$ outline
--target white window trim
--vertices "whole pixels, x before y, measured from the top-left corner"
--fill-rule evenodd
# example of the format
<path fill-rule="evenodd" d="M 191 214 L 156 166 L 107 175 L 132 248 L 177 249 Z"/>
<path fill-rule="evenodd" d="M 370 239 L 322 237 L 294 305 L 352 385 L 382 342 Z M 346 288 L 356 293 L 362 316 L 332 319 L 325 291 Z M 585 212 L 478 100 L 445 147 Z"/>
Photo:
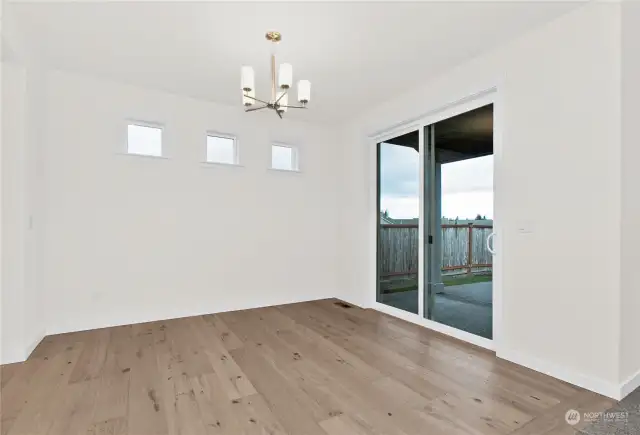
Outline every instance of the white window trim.
<path fill-rule="evenodd" d="M 216 131 L 208 130 L 205 135 L 204 154 L 204 159 L 201 163 L 208 166 L 224 166 L 243 167 L 240 163 L 239 142 L 237 136 L 225 133 L 221 133 Z M 208 152 L 207 144 L 207 140 L 209 136 L 222 138 L 229 139 L 233 140 L 234 144 L 234 163 L 216 162 L 212 161 L 208 161 L 207 150 Z"/>
<path fill-rule="evenodd" d="M 205 168 L 220 167 L 245 168 L 243 167 L 245 166 L 237 163 L 214 162 L 212 162 L 204 161 L 199 163 Z"/>
<path fill-rule="evenodd" d="M 277 142 L 272 142 L 270 148 L 270 161 L 269 170 L 278 172 L 295 173 L 300 173 L 300 151 L 298 146 L 285 143 Z M 292 169 L 273 168 L 273 146 L 288 148 L 292 149 Z"/>
<path fill-rule="evenodd" d="M 124 134 L 125 138 L 124 143 L 124 150 L 119 153 L 119 154 L 128 156 L 155 159 L 170 159 L 166 154 L 165 140 L 165 125 L 158 122 L 144 121 L 139 119 L 127 118 L 125 122 Z M 161 131 L 161 155 L 154 155 L 134 153 L 129 152 L 128 133 L 128 129 L 129 125 L 160 129 Z"/>

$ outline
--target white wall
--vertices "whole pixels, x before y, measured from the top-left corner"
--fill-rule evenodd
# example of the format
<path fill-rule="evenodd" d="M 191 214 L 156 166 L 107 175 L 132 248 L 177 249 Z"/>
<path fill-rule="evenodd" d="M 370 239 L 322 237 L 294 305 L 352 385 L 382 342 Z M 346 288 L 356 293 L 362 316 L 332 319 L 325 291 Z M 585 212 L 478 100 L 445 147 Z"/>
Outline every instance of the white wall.
<path fill-rule="evenodd" d="M 2 62 L 2 100 L 4 108 L 2 122 L 2 230 L 4 236 L 2 240 L 2 321 L 4 334 L 2 338 L 2 362 L 22 361 L 44 336 L 45 327 L 41 317 L 41 294 L 36 278 L 40 273 L 40 267 L 37 261 L 37 239 L 39 232 L 34 222 L 39 213 L 40 198 L 39 193 L 40 183 L 36 174 L 36 164 L 43 124 L 42 101 L 42 82 L 34 70 L 16 62 Z"/>
<path fill-rule="evenodd" d="M 57 71 L 48 75 L 46 146 L 44 150 L 45 222 L 43 253 L 47 333 L 54 333 L 335 296 L 338 223 L 336 190 L 339 185 L 332 170 L 339 144 L 330 127 L 277 119 L 274 113 L 243 113 L 241 107 L 228 107 Z M 123 155 L 126 145 L 126 122 L 128 118 L 162 123 L 165 127 L 163 139 L 168 159 Z M 238 135 L 242 167 L 203 166 L 206 130 Z M 300 173 L 288 173 L 269 170 L 271 141 L 286 142 L 300 147 Z"/>
<path fill-rule="evenodd" d="M 23 153 L 24 205 L 22 220 L 22 226 L 24 233 L 24 258 L 23 262 L 24 280 L 25 316 L 24 321 L 25 325 L 26 355 L 30 353 L 46 334 L 46 325 L 44 321 L 44 316 L 42 270 L 43 270 L 42 245 L 45 215 L 44 210 L 43 148 L 45 139 L 44 130 L 46 123 L 45 101 L 46 95 L 45 71 L 38 63 L 28 62 L 26 66 L 26 95 L 25 100 L 26 108 L 25 115 L 26 119 L 25 146 Z"/>
<path fill-rule="evenodd" d="M 3 357 L 4 351 L 4 330 L 3 326 L 4 322 L 4 318 L 3 299 L 4 295 L 3 290 L 3 275 L 2 270 L 3 254 L 2 208 L 3 196 L 2 192 L 3 188 L 2 176 L 3 178 L 2 163 L 2 147 L 3 139 L 2 135 L 3 129 L 3 110 L 4 104 L 2 91 L 4 76 L 3 71 L 4 69 L 0 62 L 0 364 L 4 361 Z M 0 2 L 0 36 L 4 30 L 3 2 Z M 3 44 L 0 43 L 0 58 L 1 60 L 4 53 Z"/>
<path fill-rule="evenodd" d="M 37 174 L 37 166 L 43 123 L 43 82 L 36 70 L 18 63 L 12 62 L 2 64 L 4 74 L 2 96 L 4 106 L 2 160 L 3 196 L 2 200 L 3 252 L 2 270 L 3 320 L 5 335 L 2 342 L 5 349 L 2 362 L 22 361 L 45 335 L 45 327 L 41 314 L 41 287 L 37 279 L 41 274 L 41 267 L 38 257 L 37 239 L 42 235 L 36 223 L 41 216 L 41 182 Z"/>
<path fill-rule="evenodd" d="M 640 114 L 640 86 L 637 81 L 640 76 L 640 29 L 637 25 L 640 21 L 640 2 L 626 2 L 622 7 L 622 124 L 622 301 L 621 330 L 621 382 L 629 382 L 629 388 L 640 386 L 640 349 L 638 335 L 640 328 L 640 276 L 638 269 L 640 242 L 640 197 L 637 190 L 640 185 L 640 173 L 637 166 L 640 161 L 640 149 L 637 138 L 637 121 Z"/>
<path fill-rule="evenodd" d="M 46 328 L 42 314 L 42 262 L 40 245 L 43 235 L 42 182 L 41 178 L 43 129 L 45 125 L 46 114 L 44 109 L 45 83 L 42 67 L 25 45 L 9 11 L 3 10 L 2 21 L 2 72 L 2 102 L 4 109 L 2 116 L 2 173 L 0 178 L 2 182 L 2 220 L 1 231 L 5 234 L 0 245 L 3 255 L 0 264 L 2 288 L 0 292 L 1 299 L 2 325 L 0 362 L 6 363 L 24 360 L 44 336 Z"/>
<path fill-rule="evenodd" d="M 24 232 L 22 228 L 23 196 L 21 192 L 23 185 L 23 152 L 25 145 L 26 74 L 24 68 L 14 64 L 2 63 L 2 166 L 0 170 L 2 177 L 2 249 L 3 253 L 1 266 L 2 274 L 2 350 L 2 363 L 24 360 L 25 336 L 23 318 L 25 313 L 23 286 L 24 272 L 23 268 L 24 248 Z"/>
<path fill-rule="evenodd" d="M 347 128 L 344 161 L 351 163 L 343 168 L 342 260 L 341 281 L 345 285 L 343 298 L 367 307 L 375 299 L 375 271 L 369 255 L 375 248 L 374 234 L 369 234 L 367 225 L 355 226 L 353 222 L 369 222 L 376 205 L 369 200 L 371 173 L 367 135 L 420 115 L 497 84 L 503 111 L 503 153 L 496 165 L 495 210 L 503 258 L 503 330 L 497 354 L 613 396 L 619 382 L 620 243 L 620 70 L 620 27 L 618 5 L 596 3 L 582 7 L 488 54 L 472 60 L 406 95 L 401 96 L 371 110 Z M 523 225 L 534 233 L 522 235 L 516 230 Z"/>

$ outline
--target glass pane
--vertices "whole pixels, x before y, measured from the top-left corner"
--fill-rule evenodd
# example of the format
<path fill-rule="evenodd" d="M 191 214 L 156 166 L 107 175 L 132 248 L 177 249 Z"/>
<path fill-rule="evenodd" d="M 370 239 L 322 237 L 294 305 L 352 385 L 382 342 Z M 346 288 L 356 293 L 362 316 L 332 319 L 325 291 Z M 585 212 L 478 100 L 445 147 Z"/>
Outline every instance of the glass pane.
<path fill-rule="evenodd" d="M 237 163 L 236 161 L 235 140 L 231 138 L 212 136 L 207 136 L 207 162 L 222 163 L 233 164 Z"/>
<path fill-rule="evenodd" d="M 418 314 L 418 271 L 419 251 L 418 238 L 420 201 L 419 188 L 419 173 L 418 132 L 416 131 L 378 144 L 378 195 L 379 211 L 378 268 L 378 302 Z"/>
<path fill-rule="evenodd" d="M 425 316 L 435 321 L 487 338 L 492 339 L 492 256 L 487 248 L 487 240 L 493 229 L 493 106 L 489 105 L 440 122 L 426 128 L 425 133 L 430 151 L 426 153 L 425 173 L 428 199 L 425 210 L 432 209 L 425 232 L 432 235 L 432 244 L 428 245 L 425 301 Z"/>
<path fill-rule="evenodd" d="M 294 164 L 293 153 L 293 148 L 288 147 L 273 145 L 272 148 L 272 169 L 295 170 Z"/>
<path fill-rule="evenodd" d="M 130 124 L 128 127 L 128 153 L 133 154 L 156 156 L 162 156 L 162 129 L 160 128 Z"/>

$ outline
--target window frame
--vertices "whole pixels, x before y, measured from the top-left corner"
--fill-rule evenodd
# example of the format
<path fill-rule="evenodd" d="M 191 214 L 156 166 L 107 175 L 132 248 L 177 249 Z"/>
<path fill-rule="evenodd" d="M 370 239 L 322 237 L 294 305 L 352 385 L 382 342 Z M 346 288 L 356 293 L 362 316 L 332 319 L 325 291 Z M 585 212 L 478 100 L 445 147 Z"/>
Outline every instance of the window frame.
<path fill-rule="evenodd" d="M 165 151 L 164 136 L 165 138 L 165 125 L 161 123 L 128 118 L 130 119 L 126 119 L 125 132 L 125 147 L 124 154 L 130 156 L 148 158 L 154 158 L 167 159 Z M 129 141 L 129 127 L 133 125 L 134 126 L 156 129 L 160 129 L 160 155 L 130 152 Z"/>
<path fill-rule="evenodd" d="M 210 165 L 238 166 L 241 166 L 240 161 L 239 142 L 237 136 L 231 134 L 225 133 L 221 133 L 217 131 L 207 130 L 205 134 L 205 142 L 204 159 L 203 163 Z M 225 139 L 229 139 L 233 141 L 233 163 L 222 162 L 216 161 L 209 161 L 208 156 L 208 137 L 213 137 Z"/>
<path fill-rule="evenodd" d="M 278 142 L 272 142 L 270 149 L 270 164 L 269 169 L 275 171 L 287 172 L 292 173 L 300 173 L 300 154 L 298 146 L 286 143 Z M 273 151 L 274 147 L 286 148 L 291 149 L 291 169 L 287 169 L 277 168 L 273 167 Z"/>

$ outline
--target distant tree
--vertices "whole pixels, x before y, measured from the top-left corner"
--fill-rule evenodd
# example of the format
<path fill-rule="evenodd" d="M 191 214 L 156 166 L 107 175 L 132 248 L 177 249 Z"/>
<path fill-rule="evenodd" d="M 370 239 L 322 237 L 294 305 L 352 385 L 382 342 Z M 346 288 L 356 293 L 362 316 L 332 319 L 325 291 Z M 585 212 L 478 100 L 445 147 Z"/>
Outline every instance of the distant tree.
<path fill-rule="evenodd" d="M 479 214 L 478 213 L 475 219 L 476 220 L 482 220 L 484 219 L 483 216 L 482 216 Z"/>

